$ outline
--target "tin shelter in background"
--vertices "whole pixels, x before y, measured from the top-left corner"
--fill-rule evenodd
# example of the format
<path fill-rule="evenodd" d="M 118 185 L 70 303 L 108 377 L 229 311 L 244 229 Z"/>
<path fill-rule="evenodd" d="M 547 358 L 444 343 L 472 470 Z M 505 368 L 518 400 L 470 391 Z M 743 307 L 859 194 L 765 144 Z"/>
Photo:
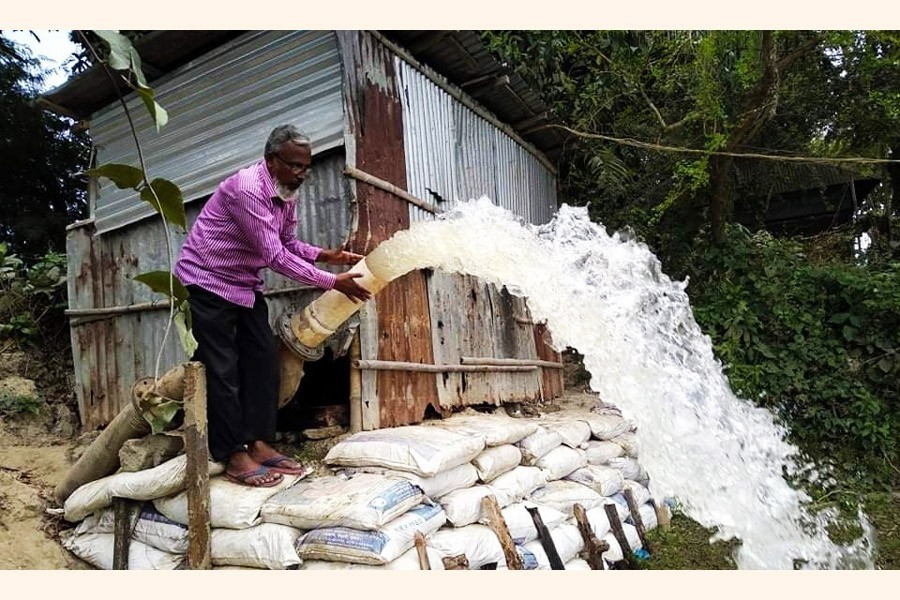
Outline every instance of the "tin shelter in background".
<path fill-rule="evenodd" d="M 546 108 L 528 86 L 491 57 L 474 31 L 262 31 L 152 31 L 136 43 L 158 101 L 169 112 L 170 122 L 157 134 L 138 96 L 125 97 L 138 132 L 148 173 L 177 183 L 184 195 L 190 224 L 221 179 L 262 157 L 264 140 L 275 125 L 293 122 L 312 138 L 314 163 L 298 202 L 298 236 L 311 243 L 330 248 L 344 244 L 363 255 L 413 221 L 431 219 L 457 202 L 484 195 L 531 223 L 549 222 L 557 209 L 556 178 L 552 160 L 563 139 L 547 127 Z M 389 284 L 330 340 L 323 359 L 308 363 L 296 398 L 279 415 L 294 427 L 317 426 L 316 415 L 331 414 L 336 423 L 369 429 L 415 423 L 464 405 L 497 404 L 558 396 L 562 391 L 562 370 L 547 364 L 561 362 L 541 325 L 532 322 L 526 300 L 469 276 L 417 270 Z M 79 410 L 83 429 L 92 430 L 109 422 L 129 400 L 132 383 L 152 373 L 168 316 L 168 304 L 132 278 L 139 273 L 168 268 L 162 220 L 136 194 L 101 179 L 90 191 L 90 217 L 69 227 L 67 242 L 70 319 Z M 79 75 L 40 100 L 48 108 L 88 123 L 98 163 L 139 164 L 135 143 L 116 93 L 100 68 Z M 273 324 L 285 310 L 296 311 L 320 294 L 269 271 L 265 281 Z M 352 360 L 458 366 L 464 358 L 493 367 L 514 364 L 536 368 L 479 372 L 355 369 Z M 186 360 L 174 334 L 165 343 L 162 369 Z M 175 235 L 173 262 L 184 235 Z"/>

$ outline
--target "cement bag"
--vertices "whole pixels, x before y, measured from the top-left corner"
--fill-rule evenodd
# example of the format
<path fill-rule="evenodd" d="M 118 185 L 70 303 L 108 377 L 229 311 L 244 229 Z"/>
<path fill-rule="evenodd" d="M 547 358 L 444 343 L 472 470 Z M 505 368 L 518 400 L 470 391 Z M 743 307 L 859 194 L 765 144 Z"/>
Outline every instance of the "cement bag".
<path fill-rule="evenodd" d="M 626 489 L 631 490 L 636 504 L 639 506 L 648 502 L 651 500 L 651 494 L 648 488 L 636 481 L 625 479 L 623 488 Z"/>
<path fill-rule="evenodd" d="M 114 533 L 88 533 L 80 535 L 73 534 L 62 538 L 63 547 L 98 569 L 107 570 L 112 570 L 113 566 L 114 544 Z M 184 556 L 167 553 L 136 540 L 131 540 L 129 547 L 129 560 L 128 569 L 133 570 L 172 570 L 181 568 L 185 560 Z"/>
<path fill-rule="evenodd" d="M 611 526 L 607 515 L 604 506 L 599 506 L 586 511 L 586 517 L 591 528 L 594 534 L 598 539 L 602 539 L 605 535 L 611 531 Z"/>
<path fill-rule="evenodd" d="M 514 546 L 522 564 L 522 570 L 537 570 L 539 567 L 538 559 L 532 552 L 521 545 Z M 497 564 L 497 570 L 508 570 L 508 566 L 505 564 Z"/>
<path fill-rule="evenodd" d="M 609 544 L 609 550 L 602 554 L 602 558 L 609 563 L 617 562 L 624 559 L 621 548 L 613 533 L 609 532 L 601 539 Z M 622 525 L 626 539 L 629 545 L 629 550 L 633 551 L 641 547 L 640 538 L 635 527 L 627 523 Z"/>
<path fill-rule="evenodd" d="M 348 476 L 357 473 L 371 473 L 406 479 L 420 488 L 428 498 L 435 499 L 455 490 L 470 487 L 478 481 L 478 474 L 474 465 L 466 463 L 442 472 L 432 477 L 422 477 L 413 473 L 406 472 L 380 467 L 369 467 L 349 468 L 344 470 Z"/>
<path fill-rule="evenodd" d="M 583 485 L 571 481 L 559 480 L 550 482 L 531 493 L 531 500 L 537 503 L 551 506 L 570 517 L 574 515 L 574 507 L 576 503 L 581 504 L 586 511 L 603 503 L 604 498 L 595 491 Z"/>
<path fill-rule="evenodd" d="M 462 527 L 478 521 L 481 517 L 483 497 L 495 495 L 491 487 L 484 485 L 477 485 L 472 487 L 454 491 L 442 497 L 438 500 L 445 512 L 447 520 L 455 527 Z"/>
<path fill-rule="evenodd" d="M 634 425 L 631 421 L 620 416 L 609 414 L 586 413 L 578 417 L 588 423 L 593 437 L 600 440 L 608 440 L 624 433 L 632 429 Z"/>
<path fill-rule="evenodd" d="M 484 439 L 486 446 L 491 447 L 507 444 L 513 444 L 533 433 L 538 428 L 536 423 L 522 419 L 517 419 L 501 414 L 489 414 L 479 413 L 473 410 L 468 410 L 448 418 L 438 421 L 431 421 L 427 424 L 437 427 L 469 436 L 478 436 Z"/>
<path fill-rule="evenodd" d="M 608 504 L 612 504 L 615 508 L 620 520 L 624 521 L 629 517 L 630 513 L 627 503 L 627 501 L 622 493 L 620 492 L 604 499 L 604 505 Z"/>
<path fill-rule="evenodd" d="M 573 472 L 587 465 L 587 459 L 582 451 L 563 445 L 552 450 L 537 461 L 534 465 L 543 471 L 546 477 L 547 481 L 551 481 L 561 479 Z"/>
<path fill-rule="evenodd" d="M 639 506 L 638 511 L 645 529 L 647 531 L 654 529 L 658 526 L 658 517 L 655 508 L 652 503 L 648 502 Z M 626 522 L 630 524 L 634 524 L 634 519 L 630 515 Z"/>
<path fill-rule="evenodd" d="M 522 459 L 522 454 L 520 449 L 516 445 L 508 444 L 487 448 L 472 460 L 472 464 L 476 470 L 480 481 L 486 483 L 507 472 L 519 465 Z"/>
<path fill-rule="evenodd" d="M 330 476 L 304 481 L 271 497 L 260 509 L 262 521 L 278 523 L 304 529 L 314 529 L 322 527 L 346 527 L 365 530 L 376 530 L 420 503 L 424 498 L 423 491 L 405 479 L 378 476 L 374 474 L 358 473 L 349 478 Z"/>
<path fill-rule="evenodd" d="M 545 473 L 537 467 L 520 466 L 494 479 L 489 485 L 502 508 L 514 502 L 525 499 L 536 489 L 546 483 L 547 479 Z"/>
<path fill-rule="evenodd" d="M 589 425 L 584 421 L 573 418 L 554 417 L 553 419 L 543 423 L 543 426 L 549 430 L 559 434 L 563 445 L 573 448 L 579 448 L 589 440 L 591 435 L 591 430 Z"/>
<path fill-rule="evenodd" d="M 626 432 L 608 440 L 621 446 L 625 453 L 625 455 L 633 458 L 637 458 L 639 454 L 639 441 L 636 434 L 633 432 Z"/>
<path fill-rule="evenodd" d="M 464 553 L 468 560 L 470 569 L 478 569 L 487 564 L 496 563 L 500 566 L 505 566 L 505 557 L 499 540 L 490 528 L 484 525 L 476 524 L 472 524 L 459 528 L 443 528 L 426 539 L 427 546 L 435 549 L 445 557 L 455 557 Z"/>
<path fill-rule="evenodd" d="M 269 523 L 263 523 L 246 529 L 213 529 L 211 533 L 211 561 L 214 566 L 235 566 L 261 569 L 280 570 L 296 566 L 301 562 L 295 549 L 295 543 L 303 532 L 292 527 Z"/>
<path fill-rule="evenodd" d="M 625 452 L 621 445 L 615 443 L 610 441 L 590 441 L 586 443 L 585 452 L 586 458 L 588 463 L 594 465 L 607 465 L 610 460 L 624 456 Z"/>
<path fill-rule="evenodd" d="M 564 564 L 565 570 L 569 571 L 582 570 L 591 570 L 590 565 L 583 559 L 579 558 L 575 558 L 565 563 Z"/>
<path fill-rule="evenodd" d="M 361 569 L 370 570 L 403 570 L 416 571 L 421 570 L 417 550 L 412 548 L 394 560 L 382 566 L 356 564 L 352 563 L 314 560 L 305 560 L 299 569 L 303 570 L 357 570 Z M 433 548 L 426 547 L 426 554 L 428 558 L 431 570 L 444 570 L 443 555 Z"/>
<path fill-rule="evenodd" d="M 417 474 L 423 477 L 432 477 L 453 467 L 469 462 L 484 449 L 484 438 L 470 436 L 435 427 L 425 426 L 404 426 L 356 433 L 331 448 L 324 460 L 326 464 L 348 467 L 379 466 Z"/>
<path fill-rule="evenodd" d="M 542 520 L 549 530 L 567 521 L 567 516 L 561 512 L 548 506 L 538 506 L 531 502 L 519 502 L 503 508 L 501 512 L 510 534 L 515 543 L 520 545 L 538 538 L 537 531 L 530 513 L 528 512 L 527 507 L 537 507 Z M 480 522 L 487 525 L 487 519 L 482 518 Z"/>
<path fill-rule="evenodd" d="M 636 459 L 629 457 L 621 457 L 608 460 L 607 466 L 619 470 L 625 479 L 640 481 L 649 479 L 646 472 Z"/>
<path fill-rule="evenodd" d="M 174 494 L 185 488 L 186 455 L 181 455 L 151 469 L 135 472 L 117 473 L 83 485 L 74 491 L 64 503 L 64 518 L 70 522 L 78 522 L 90 514 L 111 505 L 114 496 L 136 500 L 150 500 Z M 209 475 L 216 475 L 224 472 L 224 466 L 220 463 L 209 463 Z"/>
<path fill-rule="evenodd" d="M 303 560 L 319 560 L 345 562 L 372 565 L 384 565 L 398 558 L 414 546 L 414 536 L 417 531 L 427 536 L 438 530 L 447 520 L 441 506 L 423 505 L 414 508 L 375 531 L 363 531 L 344 527 L 322 528 L 311 531 L 298 540 L 296 545 L 297 553 Z"/>
<path fill-rule="evenodd" d="M 526 465 L 534 465 L 541 457 L 562 444 L 561 435 L 542 426 L 539 426 L 536 431 L 518 442 L 517 445 L 522 452 L 522 463 Z"/>
<path fill-rule="evenodd" d="M 212 528 L 242 529 L 256 525 L 260 522 L 260 508 L 270 497 L 292 486 L 300 479 L 300 475 L 284 475 L 282 480 L 278 485 L 270 487 L 252 487 L 232 482 L 223 477 L 212 478 L 209 482 L 210 500 L 210 520 Z M 171 520 L 186 525 L 188 524 L 188 501 L 186 491 L 173 496 L 154 500 L 154 505 L 158 511 Z"/>
<path fill-rule="evenodd" d="M 564 523 L 551 530 L 550 535 L 561 561 L 565 563 L 577 557 L 583 546 L 583 540 L 576 525 Z M 546 552 L 538 539 L 524 544 L 524 548 L 534 554 L 538 562 L 538 569 L 546 570 L 551 568 L 550 562 Z"/>
<path fill-rule="evenodd" d="M 566 477 L 567 480 L 576 482 L 592 489 L 603 496 L 611 496 L 623 490 L 625 480 L 622 475 L 618 470 L 607 467 L 596 465 L 589 465 L 575 471 Z"/>
<path fill-rule="evenodd" d="M 155 509 L 152 503 L 148 502 L 142 506 L 140 512 L 135 514 L 129 527 L 132 538 L 162 551 L 174 554 L 186 554 L 188 547 L 188 526 L 170 520 Z M 87 533 L 89 527 L 92 533 L 113 533 L 115 529 L 115 515 L 113 509 L 108 509 L 90 516 L 76 527 L 76 533 Z"/>

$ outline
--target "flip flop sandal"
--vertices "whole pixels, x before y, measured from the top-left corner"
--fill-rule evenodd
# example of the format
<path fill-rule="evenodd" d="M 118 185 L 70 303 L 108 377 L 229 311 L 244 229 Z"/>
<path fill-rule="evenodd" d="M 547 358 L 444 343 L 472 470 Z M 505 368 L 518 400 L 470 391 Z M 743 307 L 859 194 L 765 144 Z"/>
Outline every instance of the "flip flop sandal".
<path fill-rule="evenodd" d="M 310 474 L 314 470 L 311 468 L 303 465 L 299 465 L 296 467 L 279 467 L 278 465 L 286 461 L 295 462 L 288 457 L 281 455 L 277 456 L 261 462 L 260 464 L 274 472 L 289 475 L 300 475 L 302 478 Z"/>
<path fill-rule="evenodd" d="M 257 469 L 234 475 L 226 472 L 225 477 L 232 482 L 250 487 L 272 487 L 281 483 L 284 477 L 277 473 L 279 476 L 272 480 L 255 483 L 250 481 L 253 477 L 257 477 L 275 472 L 262 466 Z"/>

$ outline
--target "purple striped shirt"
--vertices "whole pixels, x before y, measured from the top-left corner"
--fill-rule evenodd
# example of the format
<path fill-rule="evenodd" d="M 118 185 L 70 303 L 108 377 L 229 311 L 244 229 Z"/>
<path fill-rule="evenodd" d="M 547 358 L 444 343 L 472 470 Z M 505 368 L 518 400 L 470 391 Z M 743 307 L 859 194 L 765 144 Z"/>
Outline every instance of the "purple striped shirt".
<path fill-rule="evenodd" d="M 175 274 L 184 285 L 194 284 L 241 306 L 252 307 L 255 301 L 254 292 L 263 290 L 262 269 L 266 267 L 297 281 L 325 289 L 334 288 L 336 276 L 312 265 L 323 249 L 296 239 L 295 201 L 283 201 L 277 197 L 274 183 L 263 160 L 232 175 L 221 183 L 202 209 L 182 247 L 175 268 Z"/>

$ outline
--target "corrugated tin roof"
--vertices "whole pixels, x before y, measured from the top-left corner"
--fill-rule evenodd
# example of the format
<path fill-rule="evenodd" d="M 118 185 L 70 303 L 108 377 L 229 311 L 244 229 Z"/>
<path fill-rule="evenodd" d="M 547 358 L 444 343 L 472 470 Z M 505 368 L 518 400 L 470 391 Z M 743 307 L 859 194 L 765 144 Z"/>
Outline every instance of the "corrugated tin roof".
<path fill-rule="evenodd" d="M 467 93 L 552 159 L 557 155 L 565 136 L 557 130 L 536 128 L 550 122 L 548 108 L 533 89 L 518 75 L 495 60 L 483 45 L 477 32 L 471 31 L 383 31 L 387 37 L 406 48 L 418 60 L 429 65 Z M 135 43 L 145 65 L 147 78 L 151 82 L 207 52 L 239 36 L 245 31 L 160 30 L 151 32 Z M 77 76 L 43 96 L 38 102 L 51 110 L 79 118 L 88 118 L 95 112 L 118 99 L 102 69 L 94 67 Z"/>

